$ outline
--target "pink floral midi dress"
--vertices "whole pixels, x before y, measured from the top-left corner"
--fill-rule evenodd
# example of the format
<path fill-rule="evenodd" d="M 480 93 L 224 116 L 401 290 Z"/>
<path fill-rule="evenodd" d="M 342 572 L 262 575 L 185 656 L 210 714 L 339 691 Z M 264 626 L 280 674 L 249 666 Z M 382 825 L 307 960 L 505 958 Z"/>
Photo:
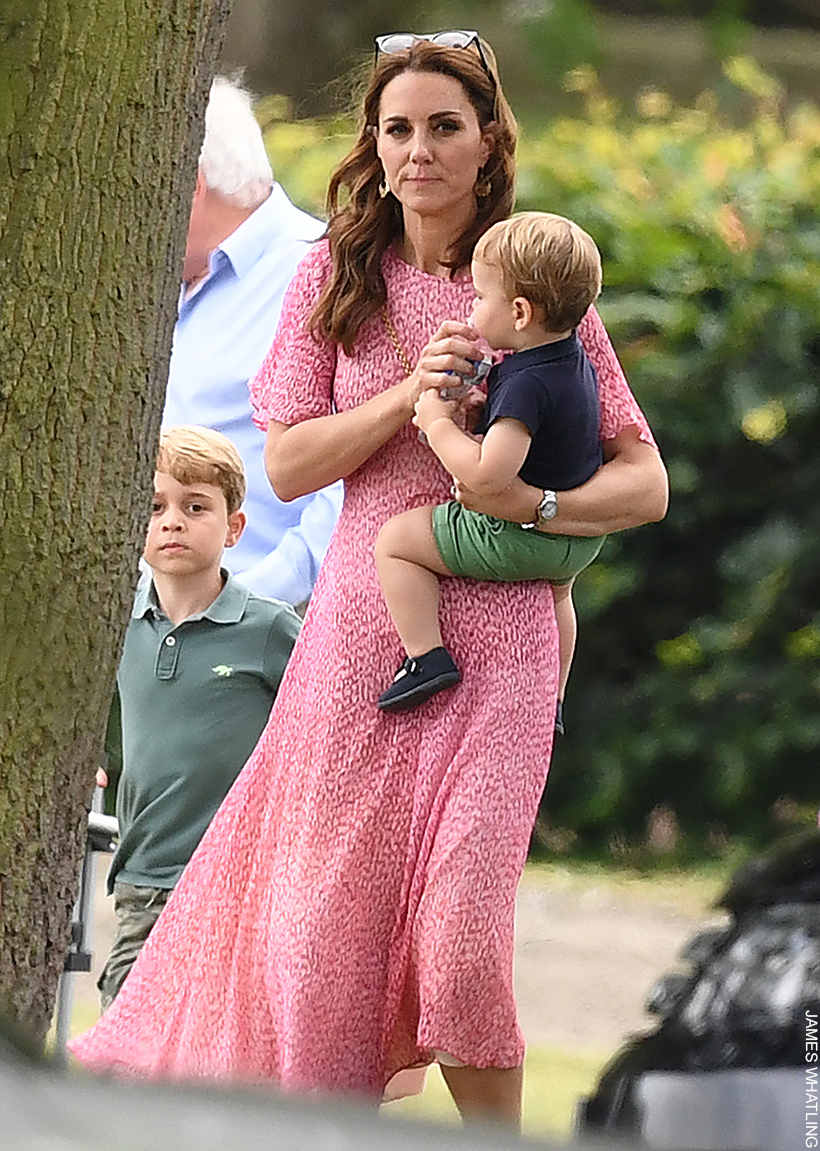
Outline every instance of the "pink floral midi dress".
<path fill-rule="evenodd" d="M 463 683 L 405 715 L 382 714 L 375 702 L 404 656 L 379 590 L 373 552 L 378 529 L 394 513 L 448 499 L 452 481 L 409 422 L 347 479 L 344 506 L 280 692 L 260 742 L 207 832 L 111 1009 L 71 1047 L 91 1069 L 168 1078 L 271 1082 L 288 1091 L 352 1092 L 378 1097 L 395 1071 L 430 1062 L 437 1050 L 475 1067 L 514 1067 L 524 1058 L 512 978 L 515 895 L 550 758 L 557 682 L 557 643 L 551 587 L 545 583 L 493 584 L 454 578 L 442 580 L 441 615 L 444 639 L 462 669 Z M 380 314 L 362 326 L 353 357 L 308 335 L 306 323 L 330 268 L 328 249 L 323 241 L 304 259 L 288 292 L 275 342 L 252 388 L 259 423 L 294 423 L 357 406 L 405 375 Z M 407 265 L 389 250 L 383 261 L 390 313 L 411 363 L 445 318 L 466 319 L 473 299 L 468 276 L 444 280 Z M 604 440 L 635 424 L 649 443 L 652 436 L 629 390 L 597 314 L 589 314 L 579 331 L 598 372 Z"/>

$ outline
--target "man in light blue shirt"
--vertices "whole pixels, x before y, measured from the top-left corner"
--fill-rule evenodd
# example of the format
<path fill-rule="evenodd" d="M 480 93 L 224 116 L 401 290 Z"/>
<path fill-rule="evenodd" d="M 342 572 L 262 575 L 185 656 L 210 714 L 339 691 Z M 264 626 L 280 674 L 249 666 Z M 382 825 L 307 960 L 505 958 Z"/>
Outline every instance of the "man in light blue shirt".
<path fill-rule="evenodd" d="M 285 504 L 276 497 L 268 482 L 263 459 L 265 435 L 253 424 L 248 385 L 273 341 L 285 290 L 309 244 L 323 233 L 325 226 L 294 206 L 274 179 L 248 94 L 232 82 L 218 77 L 213 84 L 206 113 L 206 127 L 189 226 L 178 318 L 175 329 L 163 421 L 165 428 L 188 424 L 206 425 L 225 434 L 238 448 L 247 472 L 246 531 L 227 559 L 231 572 L 255 593 L 297 605 L 308 600 L 341 506 L 342 482 Z"/>

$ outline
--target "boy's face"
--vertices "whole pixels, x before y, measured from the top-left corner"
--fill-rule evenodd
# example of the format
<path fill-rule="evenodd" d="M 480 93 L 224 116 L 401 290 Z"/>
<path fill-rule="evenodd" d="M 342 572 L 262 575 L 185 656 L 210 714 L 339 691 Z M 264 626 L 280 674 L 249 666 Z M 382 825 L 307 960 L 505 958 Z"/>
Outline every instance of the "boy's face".
<path fill-rule="evenodd" d="M 169 473 L 157 472 L 155 476 L 152 509 L 143 556 L 152 569 L 167 575 L 188 576 L 218 571 L 223 550 L 237 542 L 244 528 L 245 518 L 241 510 L 228 515 L 225 495 L 219 486 L 207 483 L 181 484 Z"/>
<path fill-rule="evenodd" d="M 514 301 L 509 298 L 500 269 L 479 259 L 473 259 L 471 270 L 475 296 L 469 323 L 484 337 L 492 349 L 509 349 L 515 347 L 517 338 L 515 322 L 518 312 Z"/>

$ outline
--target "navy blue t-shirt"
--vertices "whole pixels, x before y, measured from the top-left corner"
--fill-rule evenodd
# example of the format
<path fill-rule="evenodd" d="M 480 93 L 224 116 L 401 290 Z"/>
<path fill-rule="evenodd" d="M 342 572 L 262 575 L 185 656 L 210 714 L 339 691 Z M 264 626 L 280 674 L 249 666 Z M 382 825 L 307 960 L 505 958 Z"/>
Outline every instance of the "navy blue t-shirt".
<path fill-rule="evenodd" d="M 488 378 L 488 399 L 475 431 L 483 435 L 495 421 L 501 418 L 513 418 L 525 425 L 532 437 L 530 448 L 519 474 L 524 481 L 536 487 L 561 491 L 578 487 L 592 476 L 602 464 L 599 408 L 596 373 L 583 348 L 577 334 L 573 333 L 565 339 L 510 354 L 490 371 Z"/>

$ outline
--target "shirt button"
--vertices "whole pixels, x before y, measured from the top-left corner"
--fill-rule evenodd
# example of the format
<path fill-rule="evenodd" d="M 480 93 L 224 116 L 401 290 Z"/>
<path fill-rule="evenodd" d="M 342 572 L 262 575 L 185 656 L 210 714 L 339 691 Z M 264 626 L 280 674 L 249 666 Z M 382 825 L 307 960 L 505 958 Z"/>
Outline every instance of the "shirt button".
<path fill-rule="evenodd" d="M 169 635 L 164 641 L 167 646 L 172 647 L 176 644 L 176 639 L 173 635 Z"/>

